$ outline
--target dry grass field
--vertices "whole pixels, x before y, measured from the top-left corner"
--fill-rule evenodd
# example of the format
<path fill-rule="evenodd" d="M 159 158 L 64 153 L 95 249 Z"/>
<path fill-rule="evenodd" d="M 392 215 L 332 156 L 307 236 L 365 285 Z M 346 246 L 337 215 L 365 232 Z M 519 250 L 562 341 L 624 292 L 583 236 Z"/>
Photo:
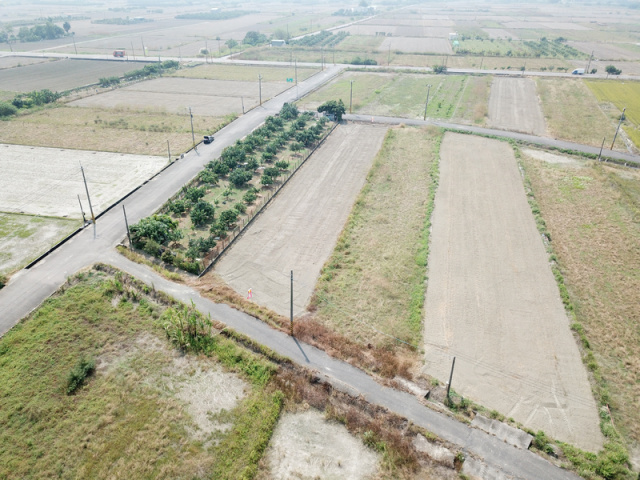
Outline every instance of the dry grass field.
<path fill-rule="evenodd" d="M 30 64 L 19 67 L 4 70 L 0 76 L 0 90 L 23 92 L 46 89 L 60 92 L 86 85 L 98 83 L 99 79 L 103 77 L 120 76 L 129 71 L 143 68 L 144 63 L 89 60 L 79 60 L 61 59 L 42 63 Z"/>
<path fill-rule="evenodd" d="M 594 388 L 603 403 L 609 404 L 614 418 L 613 423 L 629 442 L 635 455 L 636 464 L 640 463 L 640 333 L 637 327 L 639 322 L 640 258 L 640 175 L 637 171 L 593 162 L 574 161 L 562 163 L 549 163 L 524 154 L 522 160 L 547 227 L 551 234 L 553 250 L 557 256 L 575 311 L 575 321 L 581 324 L 592 351 L 586 360 L 596 379 L 601 379 Z"/>
<path fill-rule="evenodd" d="M 617 118 L 610 110 L 602 108 L 593 94 L 583 81 L 570 79 L 537 78 L 536 84 L 549 134 L 554 137 L 594 146 L 600 146 L 604 136 L 607 140 L 605 146 L 610 147 L 616 127 Z M 626 150 L 623 139 L 619 135 L 615 145 L 615 150 Z"/>
<path fill-rule="evenodd" d="M 640 82 L 587 81 L 586 83 L 589 88 L 595 95 L 600 102 L 606 102 L 615 106 L 619 112 L 615 117 L 619 117 L 623 109 L 626 108 L 625 114 L 626 118 L 623 128 L 636 147 L 640 148 Z M 614 115 L 618 112 L 613 111 Z"/>
<path fill-rule="evenodd" d="M 314 294 L 315 319 L 352 340 L 380 346 L 394 344 L 388 337 L 376 334 L 376 330 L 416 345 L 422 341 L 422 312 L 426 255 L 428 205 L 433 186 L 431 174 L 441 133 L 434 129 L 396 128 L 390 130 L 361 191 L 333 253 L 324 266 Z"/>
<path fill-rule="evenodd" d="M 399 51 L 409 53 L 424 53 L 447 54 L 452 54 L 451 44 L 448 39 L 423 37 L 394 37 L 391 38 L 387 37 L 378 49 L 385 52 L 389 49 L 393 49 L 394 52 Z"/>
<path fill-rule="evenodd" d="M 3 122 L 0 131 L 0 142 L 12 144 L 124 153 L 163 156 L 167 155 L 167 139 L 170 143 L 172 154 L 176 155 L 192 147 L 191 127 L 188 112 L 181 114 L 172 114 L 162 109 L 152 106 L 139 110 L 116 108 L 109 109 L 60 106 L 18 116 Z M 197 137 L 217 130 L 225 118 L 194 116 L 194 127 Z"/>
<path fill-rule="evenodd" d="M 69 219 L 26 215 L 5 213 L 0 213 L 0 275 L 8 274 L 20 268 L 33 259 L 44 252 L 52 245 L 82 225 L 77 219 Z M 4 206 L 0 206 L 0 210 L 4 210 Z"/>
<path fill-rule="evenodd" d="M 549 264 L 548 257 L 529 205 L 512 147 L 506 142 L 459 134 L 446 134 L 441 149 L 439 186 L 436 194 L 429 257 L 428 282 L 424 312 L 425 371 L 442 381 L 447 381 L 453 356 L 457 358 L 453 385 L 457 392 L 489 409 L 494 409 L 535 431 L 541 430 L 552 437 L 592 452 L 598 452 L 603 446 L 597 406 L 593 398 L 589 381 Z"/>
<path fill-rule="evenodd" d="M 258 75 L 262 75 L 262 82 L 276 82 L 281 83 L 286 82 L 286 78 L 295 78 L 297 69 L 298 82 L 302 82 L 320 70 L 316 68 L 295 67 L 291 65 L 277 67 L 271 66 L 231 65 L 211 64 L 202 64 L 191 68 L 182 68 L 174 72 L 169 76 L 178 77 L 239 82 L 257 82 Z"/>

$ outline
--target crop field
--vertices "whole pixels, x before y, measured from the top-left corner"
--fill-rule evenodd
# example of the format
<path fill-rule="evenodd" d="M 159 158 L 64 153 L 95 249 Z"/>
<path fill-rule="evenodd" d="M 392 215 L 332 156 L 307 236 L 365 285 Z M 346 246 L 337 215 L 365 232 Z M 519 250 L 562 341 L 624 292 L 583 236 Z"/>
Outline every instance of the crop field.
<path fill-rule="evenodd" d="M 467 76 L 457 75 L 397 74 L 377 73 L 347 72 L 300 101 L 302 109 L 314 109 L 327 100 L 342 100 L 348 112 L 349 108 L 351 81 L 353 81 L 353 94 L 352 107 L 353 113 L 377 115 L 390 115 L 411 118 L 423 118 L 427 92 L 427 83 L 431 85 L 427 116 L 438 118 L 469 118 L 469 109 L 475 112 L 477 107 L 479 112 L 486 107 L 487 98 L 486 94 L 471 99 L 466 93 L 469 86 L 486 84 L 485 80 L 478 79 L 468 80 Z M 474 121 L 485 115 L 481 113 L 474 116 Z"/>
<path fill-rule="evenodd" d="M 19 67 L 36 64 L 43 63 L 57 60 L 48 58 L 28 57 L 21 57 L 7 56 L 5 57 L 0 57 L 0 70 L 11 68 Z"/>
<path fill-rule="evenodd" d="M 595 97 L 583 81 L 579 80 L 544 78 L 536 78 L 536 85 L 549 134 L 554 137 L 594 146 L 600 146 L 603 138 L 609 139 L 607 146 L 609 148 L 615 132 L 616 124 L 613 116 L 608 113 L 604 113 Z M 622 138 L 616 140 L 616 149 L 625 149 Z M 578 117 L 581 121 L 575 121 Z"/>
<path fill-rule="evenodd" d="M 99 79 L 103 77 L 120 76 L 127 72 L 142 68 L 144 63 L 89 60 L 76 60 L 62 59 L 59 60 L 27 65 L 15 68 L 4 70 L 0 76 L 0 90 L 23 92 L 46 89 L 60 92 L 90 84 L 98 83 Z"/>
<path fill-rule="evenodd" d="M 187 109 L 178 115 L 148 104 L 145 108 L 138 110 L 131 110 L 127 108 L 98 108 L 61 106 L 11 118 L 3 122 L 0 132 L 0 143 L 60 148 L 161 156 L 167 155 L 167 141 L 169 141 L 172 154 L 177 155 L 192 147 L 192 139 L 190 121 Z M 194 116 L 194 131 L 198 137 L 216 131 L 228 119 L 217 117 Z"/>
<path fill-rule="evenodd" d="M 456 357 L 457 392 L 489 408 L 503 413 L 535 431 L 542 430 L 553 437 L 593 452 L 599 451 L 603 444 L 597 407 L 592 395 L 588 378 L 549 264 L 548 256 L 529 205 L 513 150 L 508 143 L 474 136 L 447 133 L 442 143 L 440 159 L 440 174 L 433 212 L 424 324 L 425 371 L 444 382 L 448 379 L 452 357 Z"/>
<path fill-rule="evenodd" d="M 80 162 L 84 167 L 94 211 L 97 215 L 115 201 L 149 178 L 167 164 L 167 158 L 135 155 L 127 155 L 104 152 L 73 150 L 65 150 L 0 144 L 2 155 L 0 159 L 0 168 L 4 172 L 0 180 L 0 210 L 6 212 L 25 213 L 35 215 L 81 218 L 77 195 L 79 194 L 84 204 L 84 209 L 90 217 L 80 166 Z"/>
<path fill-rule="evenodd" d="M 183 68 L 176 71 L 169 76 L 176 77 L 224 81 L 243 82 L 249 82 L 256 83 L 258 75 L 262 75 L 262 82 L 286 82 L 286 78 L 295 78 L 296 73 L 299 82 L 302 82 L 319 71 L 319 68 L 311 68 L 288 66 L 277 67 L 269 66 L 231 65 L 207 64 L 202 64 L 192 68 Z"/>
<path fill-rule="evenodd" d="M 574 159 L 554 163 L 529 153 L 521 156 L 542 216 L 550 233 L 552 247 L 563 275 L 575 316 L 573 329 L 584 336 L 583 344 L 590 346 L 582 353 L 595 381 L 593 390 L 601 404 L 608 404 L 613 415 L 613 421 L 606 421 L 605 427 L 615 439 L 611 424 L 629 442 L 636 465 L 640 459 L 640 338 L 638 309 L 640 285 L 639 265 L 640 261 L 640 230 L 639 226 L 640 198 L 640 175 L 637 170 Z"/>
<path fill-rule="evenodd" d="M 175 114 L 184 114 L 191 105 L 194 116 L 222 117 L 243 112 L 243 103 L 246 111 L 258 105 L 260 93 L 257 76 L 255 81 L 235 81 L 209 80 L 196 78 L 164 77 L 137 83 L 73 101 L 69 105 L 73 107 L 90 107 L 108 109 L 112 108 L 121 109 L 125 108 L 143 110 L 151 106 Z M 266 101 L 290 87 L 292 83 L 280 82 L 263 82 L 261 87 L 262 91 L 262 100 Z"/>
<path fill-rule="evenodd" d="M 589 88 L 595 95 L 600 102 L 609 102 L 614 105 L 620 112 L 626 107 L 625 115 L 627 119 L 623 128 L 627 134 L 632 140 L 636 147 L 640 148 L 640 83 L 636 82 L 587 81 L 586 83 Z"/>
<path fill-rule="evenodd" d="M 489 123 L 492 127 L 519 131 L 537 135 L 544 135 L 546 131 L 545 122 L 537 95 L 535 82 L 529 78 L 510 78 L 494 77 L 491 87 L 491 92 L 488 111 Z"/>
<path fill-rule="evenodd" d="M 387 37 L 380 46 L 378 50 L 385 51 L 392 49 L 398 51 L 410 53 L 425 53 L 448 54 L 452 54 L 453 52 L 450 42 L 446 39 L 439 38 L 417 37 Z"/>
<path fill-rule="evenodd" d="M 331 256 L 323 268 L 313 296 L 314 318 L 332 329 L 358 342 L 371 343 L 377 346 L 390 346 L 395 343 L 379 331 L 417 346 L 422 340 L 422 308 L 424 297 L 424 282 L 430 209 L 434 186 L 432 175 L 441 133 L 434 129 L 406 128 L 390 129 L 376 158 Z"/>
<path fill-rule="evenodd" d="M 630 60 L 635 61 L 640 60 L 640 48 L 634 45 L 628 46 L 624 44 L 605 44 L 597 42 L 571 42 L 571 45 L 575 48 L 589 55 L 593 52 L 595 58 L 602 60 Z"/>
<path fill-rule="evenodd" d="M 245 293 L 251 287 L 254 301 L 284 316 L 289 312 L 289 273 L 292 269 L 297 282 L 294 297 L 294 315 L 304 312 L 323 264 L 329 256 L 356 196 L 363 184 L 366 174 L 386 132 L 386 128 L 366 125 L 343 125 L 336 129 L 278 195 L 266 211 L 257 218 L 239 241 L 235 243 L 216 265 L 214 271 L 238 292 Z"/>
<path fill-rule="evenodd" d="M 69 234 L 77 228 L 81 226 L 81 222 L 76 219 L 71 219 L 4 213 L 0 213 L 0 275 L 6 275 L 22 267 L 30 261 L 46 251 L 49 247 Z M 4 206 L 0 206 L 0 210 L 4 210 Z"/>

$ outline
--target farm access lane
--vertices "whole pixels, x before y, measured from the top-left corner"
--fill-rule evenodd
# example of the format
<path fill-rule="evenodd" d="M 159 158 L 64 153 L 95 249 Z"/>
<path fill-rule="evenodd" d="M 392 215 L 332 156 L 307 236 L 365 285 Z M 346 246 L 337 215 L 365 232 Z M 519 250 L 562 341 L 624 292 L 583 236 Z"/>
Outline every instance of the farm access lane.
<path fill-rule="evenodd" d="M 598 155 L 600 148 L 551 138 L 520 133 L 504 130 L 477 127 L 466 125 L 449 123 L 427 119 L 426 121 L 396 117 L 374 116 L 368 115 L 346 114 L 342 119 L 354 121 L 377 123 L 396 125 L 402 124 L 419 126 L 432 125 L 443 128 L 473 133 L 476 134 L 509 138 L 536 145 L 572 150 L 585 153 Z M 602 156 L 618 160 L 640 166 L 640 156 L 627 153 L 613 151 L 606 148 L 602 150 Z"/>
<path fill-rule="evenodd" d="M 132 262 L 112 250 L 101 257 L 103 261 L 120 269 L 158 290 L 162 291 L 187 304 L 193 301 L 197 309 L 265 346 L 305 367 L 316 371 L 336 388 L 354 395 L 362 395 L 367 401 L 382 406 L 424 428 L 445 440 L 462 447 L 465 452 L 482 458 L 487 465 L 505 474 L 505 478 L 533 480 L 578 480 L 579 476 L 555 466 L 529 450 L 518 449 L 489 434 L 458 421 L 447 415 L 427 408 L 413 395 L 381 385 L 365 372 L 345 362 L 333 358 L 323 351 L 299 341 L 283 332 L 274 329 L 256 318 L 232 308 L 225 304 L 218 304 L 201 296 L 199 292 L 185 285 L 175 284 L 142 265 Z"/>
<path fill-rule="evenodd" d="M 198 150 L 189 152 L 183 159 L 175 163 L 144 184 L 99 217 L 96 223 L 97 235 L 94 239 L 93 227 L 87 227 L 28 270 L 23 270 L 14 275 L 8 285 L 0 291 L 0 337 L 53 293 L 73 273 L 100 260 L 103 255 L 114 247 L 126 234 L 122 209 L 122 205 L 126 206 L 128 221 L 132 224 L 153 213 L 171 196 L 196 175 L 209 161 L 218 157 L 223 149 L 248 134 L 262 123 L 267 116 L 276 114 L 285 102 L 294 102 L 298 90 L 301 95 L 305 94 L 331 79 L 341 71 L 341 67 L 330 67 L 300 83 L 297 89 L 292 88 L 247 113 L 218 132 L 214 143 L 208 146 L 202 145 Z"/>

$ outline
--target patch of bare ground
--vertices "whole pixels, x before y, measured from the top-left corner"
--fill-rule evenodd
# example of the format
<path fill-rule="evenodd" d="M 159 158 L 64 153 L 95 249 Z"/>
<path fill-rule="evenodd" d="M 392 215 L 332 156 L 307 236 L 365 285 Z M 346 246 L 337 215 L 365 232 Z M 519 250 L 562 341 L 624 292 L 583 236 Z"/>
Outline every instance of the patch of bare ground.
<path fill-rule="evenodd" d="M 534 430 L 542 430 L 552 437 L 591 451 L 598 451 L 603 445 L 597 409 L 580 352 L 570 330 L 569 322 L 548 262 L 548 256 L 532 215 L 512 148 L 506 143 L 483 138 L 447 133 L 441 148 L 440 179 L 435 201 L 429 260 L 429 281 L 425 306 L 425 370 L 443 382 L 448 380 L 452 357 L 456 357 L 454 388 L 461 394 L 490 409 L 494 409 Z"/>
<path fill-rule="evenodd" d="M 496 128 L 512 130 L 543 136 L 546 132 L 545 120 L 542 113 L 536 90 L 535 82 L 528 78 L 516 78 L 494 77 L 491 88 L 491 93 L 489 103 L 489 125 Z"/>
<path fill-rule="evenodd" d="M 574 306 L 576 319 L 583 327 L 594 356 L 594 362 L 586 361 L 596 377 L 602 376 L 605 384 L 594 387 L 604 402 L 609 404 L 615 425 L 637 452 L 640 444 L 640 319 L 640 267 L 640 171 L 590 162 L 580 170 L 561 164 L 547 164 L 524 154 L 522 160 L 544 219 L 551 234 L 553 249 L 556 255 Z M 635 462 L 640 465 L 640 455 Z"/>
<path fill-rule="evenodd" d="M 612 139 L 615 132 L 616 124 L 601 109 L 595 96 L 581 80 L 545 78 L 537 78 L 536 83 L 549 133 L 552 137 L 599 147 L 604 137 Z M 624 149 L 624 143 L 619 141 L 616 145 L 617 149 Z"/>

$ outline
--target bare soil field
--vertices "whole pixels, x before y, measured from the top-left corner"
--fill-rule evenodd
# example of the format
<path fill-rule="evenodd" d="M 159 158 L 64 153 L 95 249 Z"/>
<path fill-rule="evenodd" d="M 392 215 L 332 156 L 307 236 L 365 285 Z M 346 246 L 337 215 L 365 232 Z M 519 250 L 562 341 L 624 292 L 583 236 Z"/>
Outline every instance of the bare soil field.
<path fill-rule="evenodd" d="M 56 60 L 48 58 L 26 57 L 6 56 L 4 57 L 0 57 L 0 70 L 30 65 L 48 62 Z"/>
<path fill-rule="evenodd" d="M 506 39 L 511 38 L 514 40 L 518 40 L 519 38 L 511 32 L 507 30 L 503 29 L 495 28 L 482 28 L 489 36 L 489 38 L 498 39 Z"/>
<path fill-rule="evenodd" d="M 321 412 L 310 409 L 304 412 L 285 414 L 279 421 L 275 429 L 265 456 L 271 478 L 284 479 L 338 478 L 348 480 L 371 479 L 377 473 L 380 455 L 365 446 L 359 439 L 352 436 L 344 425 L 326 420 Z"/>
<path fill-rule="evenodd" d="M 296 69 L 293 65 L 279 66 L 270 66 L 262 65 L 258 66 L 244 65 L 208 64 L 201 64 L 192 68 L 182 68 L 169 75 L 174 77 L 197 78 L 211 80 L 242 82 L 248 82 L 257 83 L 258 75 L 262 75 L 262 82 L 286 82 L 286 78 L 294 78 L 297 70 L 297 78 L 300 83 L 314 74 L 320 72 L 320 68 L 309 68 L 299 67 Z"/>
<path fill-rule="evenodd" d="M 630 60 L 635 61 L 640 60 L 640 48 L 636 50 L 629 48 L 622 44 L 595 42 L 570 42 L 571 46 L 590 55 L 592 51 L 595 58 L 602 61 L 607 60 Z"/>
<path fill-rule="evenodd" d="M 542 430 L 552 437 L 591 451 L 598 451 L 603 445 L 597 408 L 582 360 L 552 274 L 545 249 L 526 198 L 520 173 L 511 146 L 499 141 L 457 134 L 447 134 L 441 147 L 440 180 L 436 195 L 429 261 L 429 279 L 425 308 L 425 370 L 443 382 L 448 379 L 452 357 L 457 357 L 453 386 L 456 391 L 490 409 L 494 409 L 534 430 Z"/>
<path fill-rule="evenodd" d="M 254 302 L 268 307 L 279 314 L 289 315 L 290 270 L 294 270 L 294 315 L 303 312 L 310 298 L 321 268 L 331 253 L 358 193 L 364 184 L 366 175 L 386 133 L 386 128 L 364 125 L 343 125 L 336 129 L 279 194 L 265 212 L 260 215 L 215 267 L 215 271 L 237 292 L 244 294 L 251 288 Z"/>
<path fill-rule="evenodd" d="M 80 221 L 67 219 L 14 214 L 0 213 L 0 274 L 7 274 L 20 268 L 45 251 L 52 245 L 63 238 L 81 225 Z"/>
<path fill-rule="evenodd" d="M 148 105 L 138 110 L 114 107 L 109 109 L 85 107 L 60 106 L 14 117 L 4 122 L 0 131 L 0 143 L 47 147 L 163 156 L 167 154 L 167 141 L 169 141 L 172 154 L 176 155 L 192 147 L 192 139 L 189 115 L 186 109 L 178 114 L 168 112 L 164 109 Z M 207 117 L 195 115 L 193 119 L 194 129 L 198 137 L 215 131 L 226 119 L 221 117 Z"/>
<path fill-rule="evenodd" d="M 489 125 L 496 128 L 514 130 L 537 135 L 543 135 L 547 132 L 544 119 L 537 95 L 535 82 L 528 78 L 507 78 L 495 77 L 492 84 L 489 105 Z"/>
<path fill-rule="evenodd" d="M 453 53 L 451 46 L 448 40 L 443 38 L 429 38 L 425 37 L 421 38 L 417 37 L 387 37 L 377 50 L 386 51 L 390 48 L 395 51 L 399 51 L 411 53 L 426 53 L 449 54 Z"/>
<path fill-rule="evenodd" d="M 157 172 L 167 163 L 168 158 L 73 150 L 65 150 L 1 144 L 0 169 L 3 173 L 0 179 L 0 211 L 63 217 L 81 218 L 77 195 L 80 195 L 85 212 L 90 216 L 85 190 L 79 164 L 83 165 L 94 211 L 97 214 Z"/>
<path fill-rule="evenodd" d="M 101 77 L 120 76 L 126 72 L 142 68 L 144 63 L 89 60 L 76 60 L 62 59 L 60 60 L 21 66 L 22 67 L 5 70 L 0 77 L 0 90 L 23 92 L 46 89 L 54 91 L 63 91 L 82 86 L 97 83 Z"/>
<path fill-rule="evenodd" d="M 245 111 L 259 104 L 259 88 L 258 81 L 252 82 L 210 80 L 203 79 L 172 77 L 163 77 L 153 80 L 135 83 L 129 86 L 108 91 L 99 95 L 95 95 L 71 102 L 71 106 L 110 108 L 118 107 L 143 108 L 151 106 L 175 113 L 185 113 L 190 105 L 194 115 L 220 117 L 233 113 L 241 113 L 243 100 Z M 265 101 L 290 87 L 288 83 L 262 82 L 262 100 Z"/>

